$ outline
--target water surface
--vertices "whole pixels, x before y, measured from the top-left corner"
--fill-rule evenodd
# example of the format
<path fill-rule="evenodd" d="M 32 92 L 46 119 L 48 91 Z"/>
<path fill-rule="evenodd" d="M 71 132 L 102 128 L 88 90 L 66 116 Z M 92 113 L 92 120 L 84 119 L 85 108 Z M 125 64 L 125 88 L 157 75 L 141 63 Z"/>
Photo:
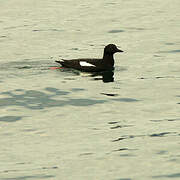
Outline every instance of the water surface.
<path fill-rule="evenodd" d="M 180 125 L 180 77 L 179 54 L 180 50 L 179 12 L 180 2 L 176 0 L 136 1 L 125 0 L 115 1 L 94 1 L 86 2 L 67 0 L 69 1 L 40 1 L 7 0 L 0 3 L 0 85 L 0 180 L 40 180 L 45 179 L 49 180 L 60 179 L 68 180 L 77 179 L 129 180 L 150 179 L 180 179 L 180 155 L 179 151 Z M 50 68 L 58 66 L 54 61 L 60 58 L 67 58 L 101 57 L 104 46 L 110 43 L 117 44 L 125 53 L 115 54 L 115 71 L 102 74 L 92 74 L 66 69 L 59 69 L 54 70 Z"/>

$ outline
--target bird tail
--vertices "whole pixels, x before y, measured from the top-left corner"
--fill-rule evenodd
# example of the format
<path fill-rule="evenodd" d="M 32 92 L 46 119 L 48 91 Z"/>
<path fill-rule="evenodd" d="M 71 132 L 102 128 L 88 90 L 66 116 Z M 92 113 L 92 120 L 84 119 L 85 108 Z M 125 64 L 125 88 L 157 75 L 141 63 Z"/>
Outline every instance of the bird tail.
<path fill-rule="evenodd" d="M 60 59 L 62 60 L 57 60 L 54 62 L 60 63 L 60 64 L 64 62 L 64 59 Z"/>

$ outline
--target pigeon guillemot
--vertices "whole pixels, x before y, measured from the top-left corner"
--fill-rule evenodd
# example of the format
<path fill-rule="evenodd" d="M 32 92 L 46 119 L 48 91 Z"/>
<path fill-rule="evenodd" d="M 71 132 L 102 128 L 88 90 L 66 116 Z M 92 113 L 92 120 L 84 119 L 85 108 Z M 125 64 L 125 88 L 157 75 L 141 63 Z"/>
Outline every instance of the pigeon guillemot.
<path fill-rule="evenodd" d="M 77 59 L 67 60 L 63 59 L 59 61 L 56 61 L 56 62 L 61 64 L 62 66 L 79 70 L 83 71 L 92 72 L 96 72 L 109 70 L 113 70 L 114 68 L 114 61 L 113 54 L 117 52 L 123 52 L 123 51 L 117 48 L 116 45 L 112 44 L 110 44 L 106 46 L 105 45 L 103 57 L 102 59 L 96 59 L 90 58 L 86 59 L 86 58 L 81 59 Z"/>

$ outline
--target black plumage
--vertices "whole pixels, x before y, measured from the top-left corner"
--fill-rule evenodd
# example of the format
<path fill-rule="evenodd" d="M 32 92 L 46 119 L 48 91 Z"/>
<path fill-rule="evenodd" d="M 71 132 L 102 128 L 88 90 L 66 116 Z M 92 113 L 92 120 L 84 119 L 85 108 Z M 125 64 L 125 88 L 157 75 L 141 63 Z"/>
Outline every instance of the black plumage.
<path fill-rule="evenodd" d="M 77 59 L 67 60 L 63 59 L 59 61 L 55 61 L 63 66 L 69 68 L 71 68 L 83 71 L 92 72 L 96 72 L 109 70 L 113 70 L 114 68 L 114 56 L 113 58 L 114 53 L 119 52 L 123 52 L 123 51 L 117 48 L 116 45 L 112 44 L 110 44 L 106 46 L 105 45 L 103 57 L 102 59 L 90 58 Z"/>

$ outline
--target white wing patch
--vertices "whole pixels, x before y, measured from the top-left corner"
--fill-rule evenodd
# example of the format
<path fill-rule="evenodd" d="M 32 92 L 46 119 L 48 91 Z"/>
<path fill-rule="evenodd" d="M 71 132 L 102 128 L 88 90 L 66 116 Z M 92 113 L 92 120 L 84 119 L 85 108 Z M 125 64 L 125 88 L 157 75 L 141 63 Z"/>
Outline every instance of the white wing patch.
<path fill-rule="evenodd" d="M 89 63 L 84 61 L 80 61 L 80 65 L 82 66 L 91 67 L 95 67 L 95 65 Z"/>
<path fill-rule="evenodd" d="M 64 62 L 64 60 L 62 59 L 58 60 L 61 62 Z"/>

